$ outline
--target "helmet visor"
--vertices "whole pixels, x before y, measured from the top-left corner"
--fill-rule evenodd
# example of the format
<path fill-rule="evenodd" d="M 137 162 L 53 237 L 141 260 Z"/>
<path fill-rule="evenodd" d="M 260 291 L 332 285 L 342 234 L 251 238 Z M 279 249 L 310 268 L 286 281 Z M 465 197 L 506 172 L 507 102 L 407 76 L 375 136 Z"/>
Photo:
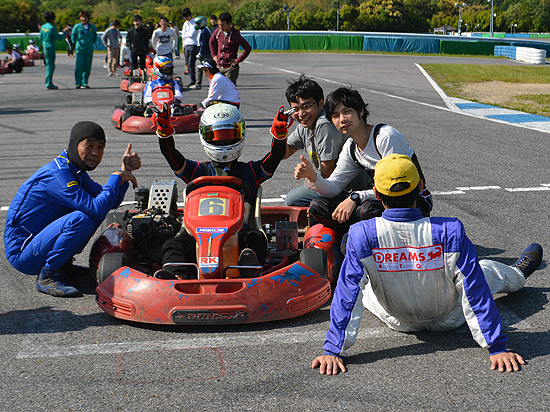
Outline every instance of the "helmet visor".
<path fill-rule="evenodd" d="M 228 124 L 219 124 L 214 126 L 210 125 L 204 126 L 200 126 L 200 131 L 203 139 L 207 142 L 218 146 L 231 145 L 237 143 L 244 137 L 244 123 L 230 123 Z"/>

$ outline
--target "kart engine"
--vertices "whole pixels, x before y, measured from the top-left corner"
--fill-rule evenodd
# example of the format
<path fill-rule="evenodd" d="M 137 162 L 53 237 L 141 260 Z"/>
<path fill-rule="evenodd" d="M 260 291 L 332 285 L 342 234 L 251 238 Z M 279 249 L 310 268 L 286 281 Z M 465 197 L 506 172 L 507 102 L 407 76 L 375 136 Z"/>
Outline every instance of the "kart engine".
<path fill-rule="evenodd" d="M 138 213 L 132 216 L 126 224 L 126 229 L 129 235 L 133 238 L 137 263 L 146 265 L 152 261 L 162 262 L 161 249 L 165 241 L 175 236 L 181 228 L 181 222 L 177 216 L 177 186 L 175 180 L 166 180 L 164 181 L 155 181 L 152 186 L 150 191 L 145 188 L 138 188 L 135 193 L 135 199 L 138 205 Z"/>

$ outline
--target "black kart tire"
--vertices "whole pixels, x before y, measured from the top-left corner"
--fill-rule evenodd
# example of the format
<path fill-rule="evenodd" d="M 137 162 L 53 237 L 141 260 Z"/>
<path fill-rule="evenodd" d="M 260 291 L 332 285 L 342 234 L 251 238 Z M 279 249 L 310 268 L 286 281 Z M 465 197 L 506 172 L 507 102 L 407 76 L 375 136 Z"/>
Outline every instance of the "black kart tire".
<path fill-rule="evenodd" d="M 99 263 L 99 266 L 96 275 L 98 285 L 102 283 L 106 279 L 115 271 L 124 266 L 127 259 L 126 255 L 123 253 L 108 253 L 103 255 Z"/>
<path fill-rule="evenodd" d="M 315 248 L 309 248 L 303 250 L 300 254 L 300 261 L 315 271 L 323 277 L 323 278 L 328 279 L 328 266 L 326 253 L 324 250 Z"/>

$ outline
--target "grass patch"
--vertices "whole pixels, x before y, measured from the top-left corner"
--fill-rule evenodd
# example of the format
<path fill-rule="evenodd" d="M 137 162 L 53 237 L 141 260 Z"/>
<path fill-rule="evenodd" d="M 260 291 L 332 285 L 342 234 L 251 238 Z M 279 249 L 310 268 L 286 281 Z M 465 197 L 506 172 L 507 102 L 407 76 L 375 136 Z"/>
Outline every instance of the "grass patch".
<path fill-rule="evenodd" d="M 462 64 L 423 64 L 422 66 L 438 84 L 448 96 L 479 102 L 514 110 L 545 116 L 550 116 L 550 96 L 547 91 L 550 84 L 550 68 L 543 66 L 478 65 Z M 541 84 L 541 94 L 526 93 L 522 85 L 537 85 Z"/>

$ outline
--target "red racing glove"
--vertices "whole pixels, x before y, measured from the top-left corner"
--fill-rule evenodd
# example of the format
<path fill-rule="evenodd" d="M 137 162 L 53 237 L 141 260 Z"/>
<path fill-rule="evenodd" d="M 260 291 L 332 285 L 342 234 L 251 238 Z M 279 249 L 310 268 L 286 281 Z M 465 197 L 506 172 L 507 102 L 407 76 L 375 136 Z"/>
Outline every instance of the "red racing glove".
<path fill-rule="evenodd" d="M 154 113 L 152 119 L 153 124 L 157 127 L 156 133 L 159 138 L 167 138 L 174 134 L 175 131 L 171 124 L 170 108 L 167 103 L 164 103 L 161 111 L 154 103 L 151 107 L 151 109 Z"/>
<path fill-rule="evenodd" d="M 280 106 L 280 107 L 275 117 L 270 130 L 271 135 L 276 139 L 281 140 L 285 139 L 288 132 L 288 128 L 292 125 L 293 121 L 292 117 L 284 114 L 284 106 Z"/>

